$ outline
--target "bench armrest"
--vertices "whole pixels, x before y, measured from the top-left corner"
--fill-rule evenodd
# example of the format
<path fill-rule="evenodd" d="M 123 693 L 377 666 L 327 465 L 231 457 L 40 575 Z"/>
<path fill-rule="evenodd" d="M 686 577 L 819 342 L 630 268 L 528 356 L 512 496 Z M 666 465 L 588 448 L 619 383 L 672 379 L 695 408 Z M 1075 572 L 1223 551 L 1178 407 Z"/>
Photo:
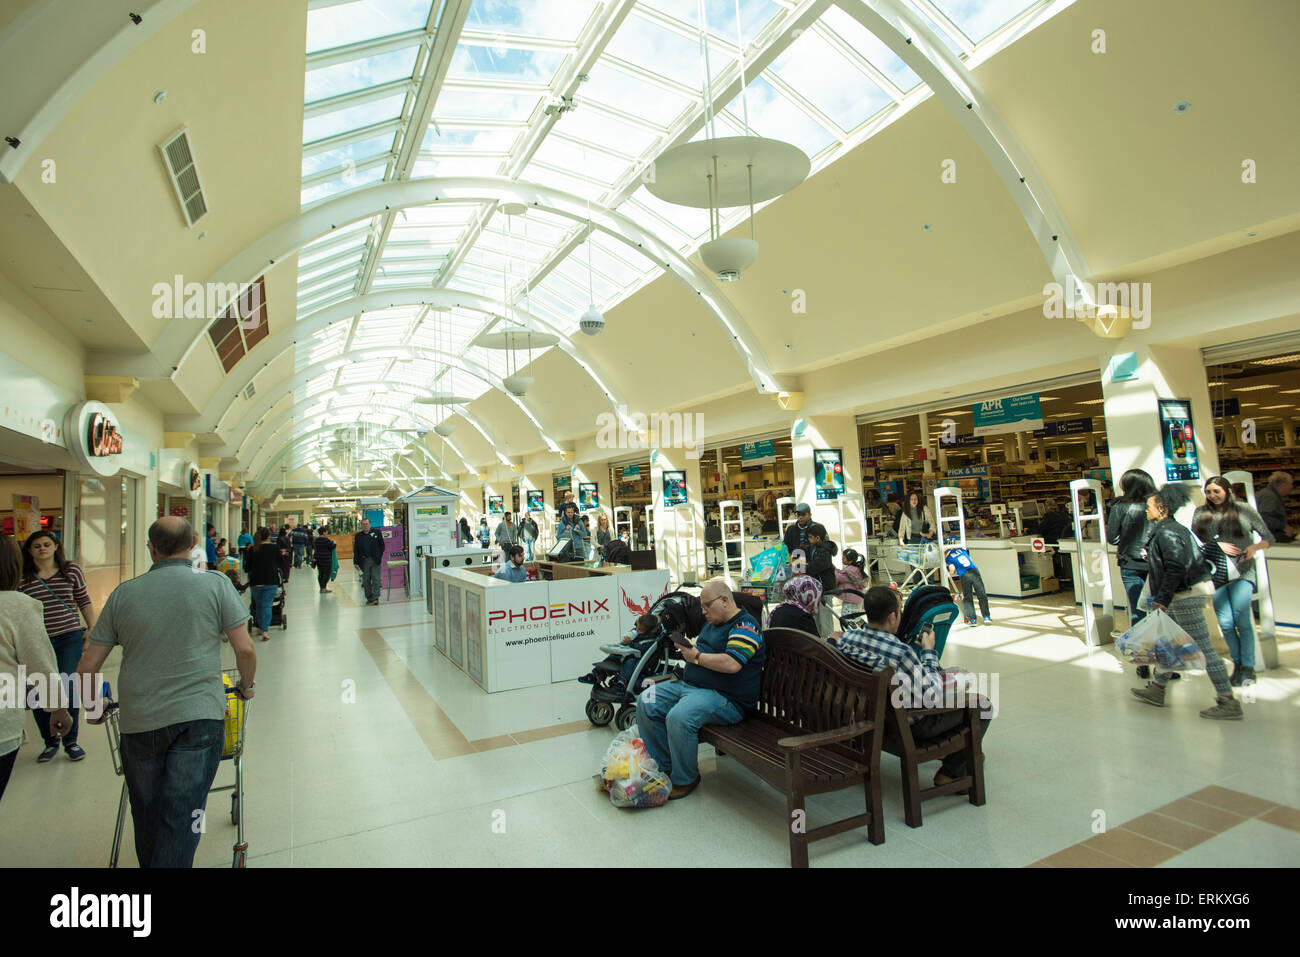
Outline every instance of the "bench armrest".
<path fill-rule="evenodd" d="M 841 742 L 858 736 L 874 729 L 874 721 L 860 721 L 847 726 L 819 733 L 786 737 L 778 740 L 777 745 L 784 749 L 794 751 L 801 751 L 827 744 Z"/>

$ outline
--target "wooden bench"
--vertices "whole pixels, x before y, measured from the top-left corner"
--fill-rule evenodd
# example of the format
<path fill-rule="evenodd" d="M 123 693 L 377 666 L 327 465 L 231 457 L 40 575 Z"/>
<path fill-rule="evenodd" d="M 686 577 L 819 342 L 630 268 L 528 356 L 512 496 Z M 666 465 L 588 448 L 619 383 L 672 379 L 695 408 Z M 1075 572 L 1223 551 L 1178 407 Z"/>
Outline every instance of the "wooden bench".
<path fill-rule="evenodd" d="M 896 706 L 892 700 L 888 703 L 885 726 L 887 733 L 882 735 L 882 749 L 900 758 L 906 823 L 913 828 L 922 826 L 921 803 L 936 797 L 967 791 L 971 805 L 981 806 L 985 805 L 985 785 L 979 707 L 912 709 Z M 967 774 L 945 785 L 921 788 L 918 765 L 965 750 Z M 918 743 L 912 736 L 909 718 L 959 711 L 964 713 L 962 723 L 941 737 Z"/>
<path fill-rule="evenodd" d="M 700 741 L 712 744 L 720 756 L 729 756 L 786 794 L 789 818 L 791 867 L 808 867 L 808 843 L 865 825 L 872 845 L 885 842 L 879 766 L 891 671 L 873 672 L 857 667 L 820 640 L 799 630 L 776 628 L 763 632 L 766 657 L 756 712 L 735 725 L 702 727 Z M 809 829 L 805 806 L 805 797 L 859 785 L 864 787 L 866 812 Z"/>

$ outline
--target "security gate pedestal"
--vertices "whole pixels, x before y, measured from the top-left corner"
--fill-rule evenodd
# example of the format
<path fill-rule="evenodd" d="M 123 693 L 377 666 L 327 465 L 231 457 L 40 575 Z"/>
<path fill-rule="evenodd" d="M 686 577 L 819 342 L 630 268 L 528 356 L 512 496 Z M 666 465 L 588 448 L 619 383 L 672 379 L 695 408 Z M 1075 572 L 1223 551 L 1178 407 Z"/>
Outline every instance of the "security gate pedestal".
<path fill-rule="evenodd" d="M 1089 647 L 1097 647 L 1111 642 L 1114 625 L 1113 595 L 1108 556 L 1106 549 L 1105 520 L 1102 510 L 1102 486 L 1097 480 L 1079 479 L 1071 481 L 1070 486 L 1078 567 L 1079 595 L 1083 610 L 1085 634 Z M 1085 514 L 1080 509 L 1080 493 L 1084 491 L 1092 491 L 1096 511 Z M 1092 565 L 1096 565 L 1099 581 L 1089 582 L 1089 572 Z M 1094 598 L 1099 598 L 1102 606 L 1101 615 L 1094 609 Z M 1096 522 L 1095 530 L 1085 531 L 1085 523 Z M 1085 542 L 1092 546 L 1085 551 Z M 1094 562 L 1094 556 L 1101 560 Z"/>

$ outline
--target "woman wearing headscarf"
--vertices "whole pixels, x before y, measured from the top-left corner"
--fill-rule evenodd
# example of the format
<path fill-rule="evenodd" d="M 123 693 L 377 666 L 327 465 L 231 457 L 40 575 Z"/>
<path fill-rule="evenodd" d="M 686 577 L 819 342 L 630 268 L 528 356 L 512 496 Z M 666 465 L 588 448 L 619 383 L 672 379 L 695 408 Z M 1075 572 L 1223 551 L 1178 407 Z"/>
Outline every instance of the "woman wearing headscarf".
<path fill-rule="evenodd" d="M 785 584 L 783 590 L 784 601 L 774 609 L 769 616 L 766 627 L 771 628 L 791 628 L 815 635 L 820 635 L 816 619 L 820 606 L 823 589 L 821 582 L 807 574 L 799 574 L 789 579 Z"/>
<path fill-rule="evenodd" d="M 1148 499 L 1147 516 L 1155 525 L 1147 544 L 1148 560 L 1148 583 L 1153 609 L 1165 611 L 1195 643 L 1205 657 L 1207 674 L 1216 692 L 1216 705 L 1200 712 L 1201 716 L 1212 719 L 1242 719 L 1242 705 L 1235 699 L 1226 668 L 1212 645 L 1205 614 L 1206 598 L 1212 595 L 1211 571 L 1189 529 L 1177 521 L 1173 514 L 1191 500 L 1187 487 L 1167 483 Z M 1170 673 L 1155 671 L 1152 681 L 1140 689 L 1129 689 L 1142 702 L 1163 708 Z"/>

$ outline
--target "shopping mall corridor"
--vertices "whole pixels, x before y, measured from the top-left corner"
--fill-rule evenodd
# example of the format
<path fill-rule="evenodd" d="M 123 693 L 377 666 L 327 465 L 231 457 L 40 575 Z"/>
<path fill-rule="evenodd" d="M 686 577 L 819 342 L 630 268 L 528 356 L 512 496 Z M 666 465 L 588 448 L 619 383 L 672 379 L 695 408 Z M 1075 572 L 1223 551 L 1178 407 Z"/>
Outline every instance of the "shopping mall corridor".
<path fill-rule="evenodd" d="M 574 681 L 488 696 L 433 649 L 423 600 L 395 600 L 367 608 L 347 562 L 331 595 L 319 596 L 309 570 L 296 571 L 287 586 L 287 629 L 258 644 L 257 694 L 249 718 L 244 769 L 248 866 L 729 865 L 787 867 L 784 797 L 732 762 L 705 749 L 702 786 L 689 797 L 656 810 L 616 810 L 592 779 L 612 731 L 591 728 L 582 712 L 589 688 Z M 1090 654 L 1080 639 L 1081 620 L 1067 598 L 993 602 L 994 625 L 953 629 L 943 663 L 998 675 L 998 714 L 986 740 L 988 805 L 977 809 L 958 797 L 927 802 L 922 829 L 905 827 L 897 759 L 882 760 L 887 843 L 874 847 L 857 831 L 816 843 L 812 866 L 1021 866 L 1040 862 L 1078 866 L 1300 866 L 1300 639 L 1288 635 L 1279 642 L 1285 667 L 1264 674 L 1242 722 L 1208 722 L 1196 714 L 1212 701 L 1205 677 L 1194 674 L 1175 687 L 1163 712 L 1131 700 L 1132 670 L 1124 673 L 1109 648 Z M 36 765 L 39 740 L 24 745 L 0 811 L 0 866 L 105 866 L 119 792 L 102 727 L 88 727 L 81 736 L 89 758 Z M 228 793 L 212 797 L 196 865 L 229 867 L 233 840 Z M 849 813 L 861 795 L 848 791 L 810 801 L 811 821 L 827 810 Z M 135 866 L 128 822 L 121 867 Z M 231 765 L 223 761 L 217 784 L 231 782 Z M 105 677 L 116 680 L 116 653 Z"/>

